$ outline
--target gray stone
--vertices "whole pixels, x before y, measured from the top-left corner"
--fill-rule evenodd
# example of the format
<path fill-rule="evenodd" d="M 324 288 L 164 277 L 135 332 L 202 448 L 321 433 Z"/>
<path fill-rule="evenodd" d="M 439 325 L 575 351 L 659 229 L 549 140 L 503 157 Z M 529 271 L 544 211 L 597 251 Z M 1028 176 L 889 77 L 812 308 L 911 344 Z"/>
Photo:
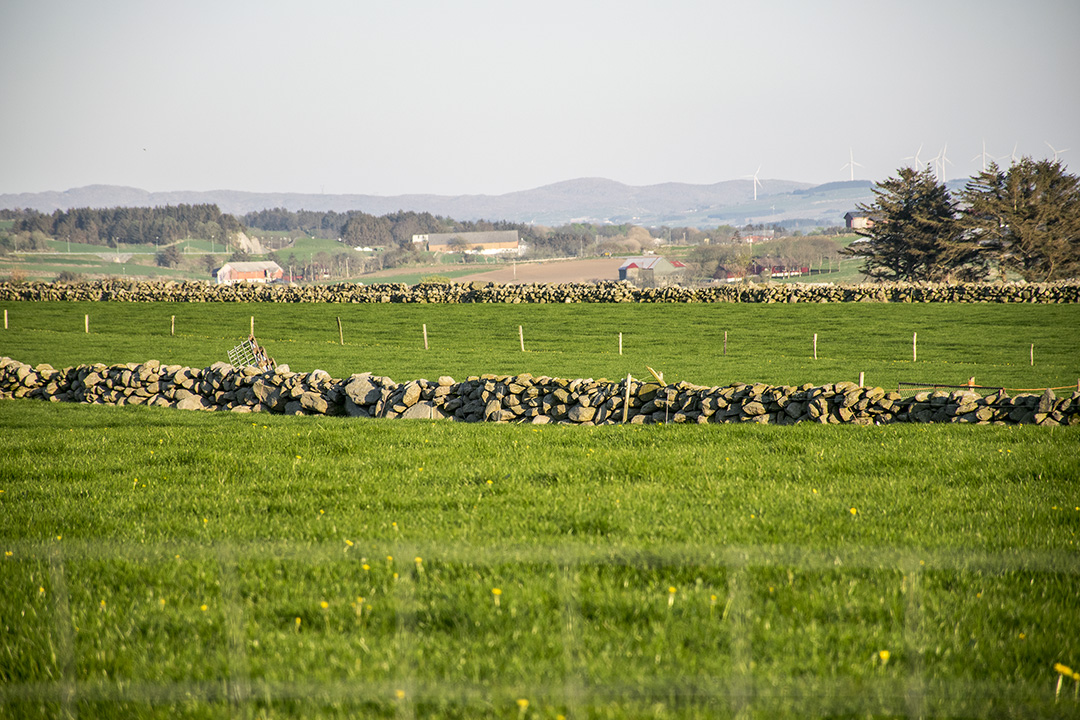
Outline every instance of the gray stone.
<path fill-rule="evenodd" d="M 579 404 L 570 408 L 567 414 L 569 420 L 578 423 L 592 421 L 596 413 L 596 409 L 583 404 Z"/>
<path fill-rule="evenodd" d="M 210 401 L 203 397 L 189 394 L 188 396 L 181 399 L 176 403 L 176 408 L 182 410 L 205 410 L 210 408 L 214 405 Z"/>
<path fill-rule="evenodd" d="M 302 394 L 300 398 L 300 404 L 303 409 L 311 413 L 324 414 L 327 412 L 329 406 L 326 400 L 322 395 L 309 391 Z"/>
<path fill-rule="evenodd" d="M 413 406 L 419 402 L 421 397 L 421 387 L 417 382 L 413 381 L 408 383 L 404 387 L 404 391 L 402 395 L 401 402 L 406 408 Z"/>
<path fill-rule="evenodd" d="M 1051 389 L 1047 388 L 1039 399 L 1036 410 L 1037 413 L 1046 414 L 1052 412 L 1054 408 L 1054 404 L 1057 398 L 1053 391 Z"/>
<path fill-rule="evenodd" d="M 365 373 L 351 376 L 350 380 L 345 387 L 345 391 L 349 398 L 357 405 L 370 405 L 375 403 L 381 399 L 381 389 L 372 382 L 370 373 Z"/>
<path fill-rule="evenodd" d="M 749 417 L 757 417 L 765 415 L 767 411 L 764 405 L 759 401 L 755 400 L 744 404 L 742 407 L 742 413 Z"/>

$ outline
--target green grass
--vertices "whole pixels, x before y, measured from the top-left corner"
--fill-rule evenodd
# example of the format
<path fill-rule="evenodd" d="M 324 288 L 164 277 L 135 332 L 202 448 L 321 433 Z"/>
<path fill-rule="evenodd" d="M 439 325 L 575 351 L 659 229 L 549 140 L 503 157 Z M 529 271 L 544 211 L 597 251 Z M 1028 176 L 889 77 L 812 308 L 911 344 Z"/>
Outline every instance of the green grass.
<path fill-rule="evenodd" d="M 517 698 L 530 700 L 529 716 L 656 717 L 887 715 L 985 716 L 1019 711 L 1076 714 L 1076 705 L 1053 706 L 1053 662 L 1074 662 L 1080 650 L 1077 604 L 1078 459 L 1071 453 L 1080 431 L 1026 427 L 567 427 L 489 426 L 185 413 L 156 408 L 107 408 L 14 401 L 0 404 L 0 469 L 3 596 L 0 619 L 7 628 L 0 668 L 12 713 L 40 713 L 39 683 L 75 682 L 77 710 L 97 716 L 153 715 L 152 698 L 157 712 L 196 717 L 225 717 L 231 710 L 214 686 L 222 677 L 253 692 L 247 711 L 276 717 L 355 716 L 518 717 Z"/>
<path fill-rule="evenodd" d="M 19 400 L 0 402 L 0 716 L 191 717 L 689 718 L 694 717 L 1080 717 L 1069 683 L 1054 704 L 1055 662 L 1080 666 L 1078 428 L 966 426 L 527 426 L 184 412 L 161 408 L 84 406 Z M 868 381 L 977 379 L 1022 387 L 1066 382 L 1079 375 L 1076 310 L 1069 306 L 948 305 L 680 306 L 407 306 L 4 303 L 11 327 L 0 335 L 0 353 L 33 363 L 160 361 L 200 366 L 222 359 L 255 317 L 259 341 L 296 370 L 325 369 L 338 377 L 367 369 L 399 380 L 486 372 L 618 377 L 652 364 L 672 381 L 832 382 L 867 371 Z M 910 362 L 910 329 L 919 331 L 920 362 Z M 819 361 L 808 359 L 813 331 L 819 332 Z M 347 345 L 337 345 L 336 316 L 343 318 Z M 423 351 L 420 324 L 427 323 L 432 350 Z M 527 353 L 518 350 L 517 325 L 525 326 Z M 1029 342 L 1036 342 L 1036 367 L 1028 365 Z M 168 335 L 169 315 L 177 315 L 177 337 Z M 729 355 L 719 352 L 727 328 Z"/>
<path fill-rule="evenodd" d="M 466 266 L 457 265 L 454 269 L 446 269 L 442 267 L 427 267 L 421 270 L 403 270 L 399 272 L 381 272 L 371 276 L 359 276 L 359 278 L 368 284 L 385 283 L 401 283 L 412 286 L 431 276 L 438 276 L 448 278 L 452 280 L 484 271 L 484 267 L 472 265 Z"/>
<path fill-rule="evenodd" d="M 309 237 L 298 237 L 291 246 L 278 251 L 282 257 L 287 259 L 290 254 L 295 254 L 300 262 L 307 262 L 309 254 L 315 254 L 323 252 L 333 255 L 343 252 L 352 254 L 356 252 L 348 244 L 332 239 Z"/>
<path fill-rule="evenodd" d="M 33 364 L 47 362 L 59 368 L 86 362 L 141 362 L 151 358 L 200 368 L 227 358 L 228 350 L 246 337 L 254 315 L 256 336 L 275 358 L 295 370 L 323 369 L 338 378 L 366 370 L 400 380 L 493 373 L 602 378 L 648 377 L 647 365 L 665 374 L 665 380 L 711 385 L 748 382 L 797 385 L 856 380 L 862 371 L 868 384 L 895 389 L 898 382 L 963 384 L 973 375 L 979 384 L 1023 389 L 1074 385 L 1080 376 L 1080 355 L 1075 337 L 1080 333 L 1080 315 L 1073 305 L 830 304 L 778 305 L 410 305 L 107 303 L 2 303 L 9 315 L 9 329 L 0 336 L 0 354 Z M 346 346 L 339 346 L 336 317 L 342 318 Z M 912 362 L 912 333 L 918 332 L 918 362 Z M 818 334 L 818 360 L 812 359 L 812 337 Z M 518 325 L 523 327 L 526 351 L 520 352 Z M 430 350 L 424 351 L 422 329 L 426 323 Z M 90 314 L 90 335 L 83 333 L 84 314 Z M 169 336 L 172 315 L 176 316 L 176 337 Z M 618 353 L 618 333 L 623 333 L 623 356 Z M 1030 345 L 1035 344 L 1035 366 L 1030 365 Z M 724 333 L 728 336 L 727 356 L 723 355 Z"/>

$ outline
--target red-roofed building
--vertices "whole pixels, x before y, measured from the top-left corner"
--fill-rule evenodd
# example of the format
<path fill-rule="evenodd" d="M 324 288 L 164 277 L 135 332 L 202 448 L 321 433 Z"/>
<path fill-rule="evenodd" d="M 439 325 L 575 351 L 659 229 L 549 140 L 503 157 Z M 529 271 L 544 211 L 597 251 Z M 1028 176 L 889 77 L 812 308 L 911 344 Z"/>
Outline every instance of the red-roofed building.
<path fill-rule="evenodd" d="M 218 284 L 232 284 L 240 282 L 268 283 L 282 280 L 284 274 L 282 269 L 277 263 L 270 261 L 259 261 L 255 262 L 231 262 L 224 265 L 215 272 L 216 279 Z"/>
<path fill-rule="evenodd" d="M 657 287 L 678 284 L 685 274 L 686 266 L 678 260 L 670 261 L 658 256 L 641 256 L 627 258 L 619 268 L 619 279 L 629 281 L 642 287 Z"/>

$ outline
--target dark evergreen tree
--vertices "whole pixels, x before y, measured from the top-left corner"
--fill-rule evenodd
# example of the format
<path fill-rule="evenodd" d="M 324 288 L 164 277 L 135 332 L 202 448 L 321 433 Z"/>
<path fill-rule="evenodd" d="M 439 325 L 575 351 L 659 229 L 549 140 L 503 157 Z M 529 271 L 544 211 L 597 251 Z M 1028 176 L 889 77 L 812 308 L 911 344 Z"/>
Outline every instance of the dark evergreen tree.
<path fill-rule="evenodd" d="M 995 164 L 970 180 L 962 194 L 964 209 L 962 220 L 970 238 L 979 243 L 1003 271 L 1016 271 L 1027 281 L 1045 281 L 1074 277 L 1080 272 L 1080 184 L 1077 177 L 1066 173 L 1059 162 L 1047 160 L 1036 161 L 1025 157 L 1004 172 Z"/>
<path fill-rule="evenodd" d="M 182 262 L 183 257 L 179 249 L 175 245 L 171 245 L 156 253 L 156 262 L 158 266 L 172 268 L 177 266 Z"/>
<path fill-rule="evenodd" d="M 980 262 L 978 244 L 965 239 L 956 216 L 956 208 L 944 184 L 938 182 L 928 168 L 920 172 L 909 168 L 901 168 L 897 177 L 892 177 L 872 188 L 876 199 L 871 205 L 858 205 L 859 209 L 870 213 L 874 225 L 857 233 L 867 239 L 854 243 L 842 252 L 864 259 L 862 273 L 878 279 L 917 281 L 930 280 L 934 281 L 962 277 L 972 279 L 986 273 Z"/>

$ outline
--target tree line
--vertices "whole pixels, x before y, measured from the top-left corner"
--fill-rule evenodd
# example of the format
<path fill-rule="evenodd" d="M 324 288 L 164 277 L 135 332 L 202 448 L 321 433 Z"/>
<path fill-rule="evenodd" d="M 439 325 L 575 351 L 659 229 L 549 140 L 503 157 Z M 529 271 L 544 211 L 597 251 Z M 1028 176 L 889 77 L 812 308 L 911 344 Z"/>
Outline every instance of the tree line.
<path fill-rule="evenodd" d="M 924 281 L 983 280 L 995 275 L 1003 279 L 1013 272 L 1028 281 L 1049 281 L 1075 277 L 1080 273 L 1080 180 L 1065 172 L 1060 162 L 1023 157 L 1005 170 L 992 162 L 986 170 L 972 177 L 955 198 L 929 168 L 919 171 L 909 167 L 874 187 L 875 202 L 858 208 L 868 214 L 873 226 L 857 231 L 865 240 L 854 243 L 843 252 L 864 259 L 863 274 L 879 279 Z"/>
<path fill-rule="evenodd" d="M 233 235 L 244 230 L 243 225 L 234 216 L 224 213 L 214 204 L 182 204 L 175 206 L 153 207 L 77 208 L 65 211 L 60 209 L 48 214 L 32 210 L 6 211 L 14 222 L 13 231 L 17 233 L 39 233 L 56 238 L 85 244 L 117 247 L 119 243 L 164 245 L 192 237 L 214 240 L 224 243 Z"/>

